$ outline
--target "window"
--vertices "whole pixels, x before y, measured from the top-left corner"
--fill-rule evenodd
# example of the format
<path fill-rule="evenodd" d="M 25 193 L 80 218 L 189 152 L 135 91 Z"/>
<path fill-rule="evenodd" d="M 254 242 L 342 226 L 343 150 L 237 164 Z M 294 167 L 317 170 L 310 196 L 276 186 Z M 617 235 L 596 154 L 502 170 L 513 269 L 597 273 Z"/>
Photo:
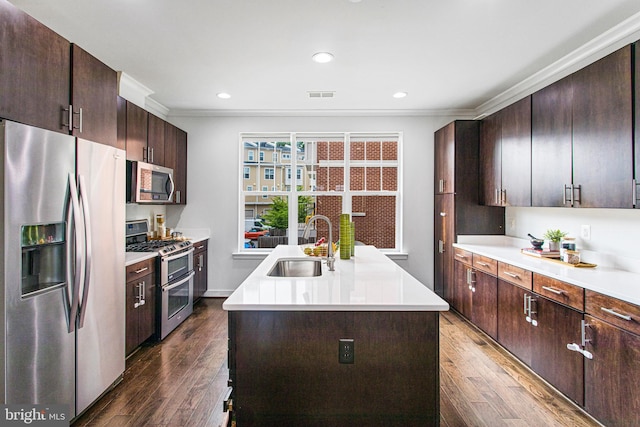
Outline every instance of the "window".
<path fill-rule="evenodd" d="M 249 167 L 245 167 L 243 168 L 243 172 L 244 178 L 245 180 L 250 179 L 250 169 Z"/>
<path fill-rule="evenodd" d="M 264 151 L 260 151 L 259 156 L 259 158 L 260 162 L 264 162 L 265 158 L 265 153 Z"/>
<path fill-rule="evenodd" d="M 254 150 L 249 150 L 247 153 L 247 160 L 251 162 L 255 161 L 254 156 L 255 158 L 255 154 Z"/>
<path fill-rule="evenodd" d="M 239 212 L 254 211 L 270 228 L 269 239 L 246 242 L 240 232 L 239 248 L 246 250 L 273 247 L 277 244 L 297 244 L 299 233 L 309 215 L 320 214 L 330 217 L 333 227 L 333 240 L 337 241 L 339 237 L 339 217 L 341 213 L 350 213 L 356 229 L 356 240 L 389 251 L 399 251 L 401 247 L 401 218 L 400 211 L 401 189 L 401 150 L 402 134 L 398 132 L 386 133 L 320 133 L 240 134 L 240 142 L 247 154 L 241 159 L 249 159 L 248 151 L 259 149 L 262 157 L 258 163 L 248 164 L 250 160 L 241 160 L 244 176 L 257 176 L 262 182 L 251 183 L 254 188 L 260 188 L 260 192 L 241 191 Z M 318 221 L 312 231 L 312 238 L 328 237 L 328 228 L 324 222 Z M 280 158 L 282 163 L 263 165 L 264 153 L 272 152 L 272 159 Z M 289 201 L 297 201 L 293 207 L 289 207 Z M 289 236 L 297 236 L 293 241 L 289 242 Z M 292 169 L 296 171 L 294 180 Z"/>

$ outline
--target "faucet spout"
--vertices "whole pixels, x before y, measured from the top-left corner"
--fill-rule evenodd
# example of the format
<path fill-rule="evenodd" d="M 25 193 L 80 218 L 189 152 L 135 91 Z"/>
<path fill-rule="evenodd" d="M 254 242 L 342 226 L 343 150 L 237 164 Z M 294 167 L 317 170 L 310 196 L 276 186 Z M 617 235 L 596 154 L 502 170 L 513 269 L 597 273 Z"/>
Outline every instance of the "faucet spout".
<path fill-rule="evenodd" d="M 303 232 L 303 238 L 308 238 L 310 233 L 311 225 L 318 219 L 324 220 L 328 224 L 329 232 L 329 238 L 327 256 L 326 261 L 329 271 L 334 271 L 334 265 L 335 261 L 333 249 L 332 228 L 331 222 L 327 216 L 321 215 L 313 215 L 308 221 Z"/>

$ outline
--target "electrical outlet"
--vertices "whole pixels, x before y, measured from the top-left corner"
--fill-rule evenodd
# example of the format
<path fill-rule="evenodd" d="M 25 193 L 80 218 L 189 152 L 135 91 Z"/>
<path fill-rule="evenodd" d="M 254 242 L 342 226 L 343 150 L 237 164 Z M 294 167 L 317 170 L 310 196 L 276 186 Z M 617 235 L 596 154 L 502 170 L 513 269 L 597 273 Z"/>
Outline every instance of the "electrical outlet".
<path fill-rule="evenodd" d="M 355 359 L 354 346 L 354 339 L 339 339 L 339 363 L 344 364 L 353 364 Z"/>
<path fill-rule="evenodd" d="M 590 225 L 582 225 L 581 228 L 581 238 L 585 240 L 590 240 L 591 236 L 591 229 Z"/>

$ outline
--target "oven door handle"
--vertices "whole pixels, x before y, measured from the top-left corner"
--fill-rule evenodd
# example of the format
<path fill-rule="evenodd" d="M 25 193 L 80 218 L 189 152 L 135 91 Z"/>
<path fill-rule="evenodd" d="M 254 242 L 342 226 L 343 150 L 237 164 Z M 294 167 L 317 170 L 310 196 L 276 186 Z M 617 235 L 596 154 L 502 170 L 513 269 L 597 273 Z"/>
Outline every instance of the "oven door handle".
<path fill-rule="evenodd" d="M 194 248 L 192 246 L 189 250 L 182 252 L 178 253 L 178 254 L 165 257 L 163 257 L 161 258 L 162 262 L 166 262 L 171 261 L 175 259 L 177 259 L 194 252 Z"/>
<path fill-rule="evenodd" d="M 179 286 L 188 281 L 195 275 L 195 271 L 191 271 L 187 277 L 181 280 L 180 281 L 170 285 L 162 287 L 162 292 L 168 291 Z"/>

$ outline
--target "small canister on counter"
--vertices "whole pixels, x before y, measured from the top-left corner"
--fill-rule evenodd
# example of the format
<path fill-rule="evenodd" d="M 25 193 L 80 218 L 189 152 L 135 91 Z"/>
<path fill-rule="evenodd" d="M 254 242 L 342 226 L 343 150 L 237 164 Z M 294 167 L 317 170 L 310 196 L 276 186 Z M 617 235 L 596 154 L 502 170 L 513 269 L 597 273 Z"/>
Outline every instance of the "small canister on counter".
<path fill-rule="evenodd" d="M 563 237 L 560 247 L 560 256 L 564 261 L 565 252 L 568 251 L 575 251 L 577 250 L 576 246 L 576 242 L 575 238 L 571 237 Z"/>

